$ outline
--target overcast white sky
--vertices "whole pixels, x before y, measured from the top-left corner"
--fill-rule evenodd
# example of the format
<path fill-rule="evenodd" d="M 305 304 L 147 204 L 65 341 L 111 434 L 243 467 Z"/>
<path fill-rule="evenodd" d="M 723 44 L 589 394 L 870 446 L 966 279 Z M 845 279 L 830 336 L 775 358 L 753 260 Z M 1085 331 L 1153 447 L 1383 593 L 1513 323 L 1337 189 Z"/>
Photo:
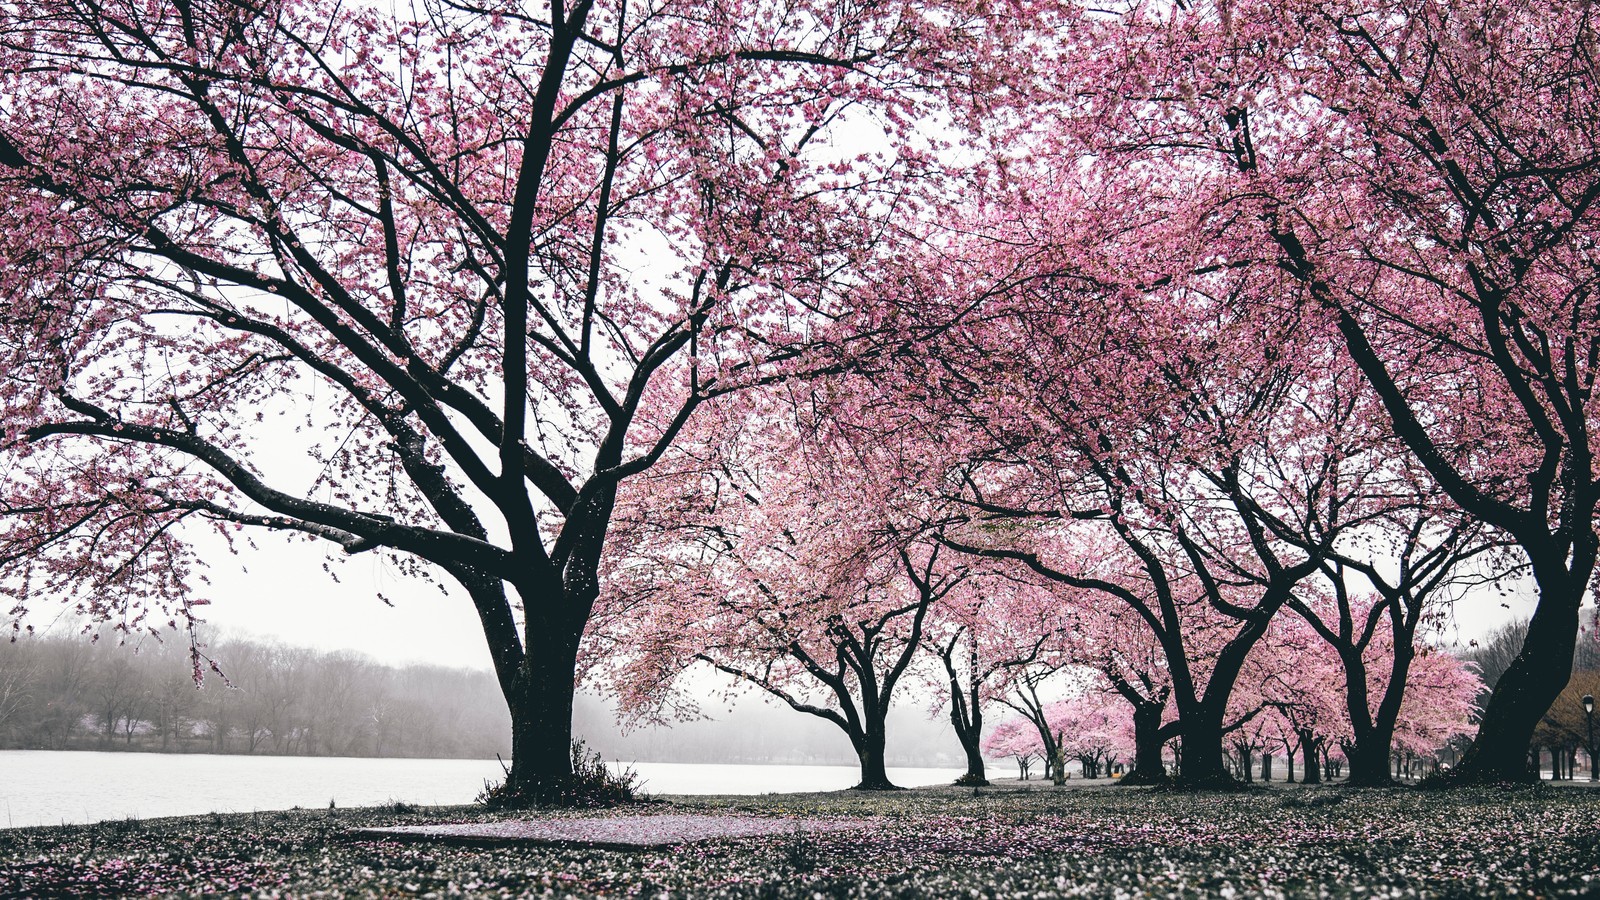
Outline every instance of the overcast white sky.
<path fill-rule="evenodd" d="M 259 541 L 262 551 L 249 557 L 215 556 L 211 575 L 216 601 L 206 612 L 206 619 L 222 628 L 324 649 L 352 649 L 386 662 L 419 662 L 488 669 L 487 648 L 473 609 L 463 593 L 452 591 L 447 597 L 431 586 L 415 584 L 387 569 L 377 554 L 366 554 L 333 563 L 339 582 L 323 571 L 326 547 L 264 535 Z M 1514 618 L 1530 615 L 1535 597 L 1526 586 L 1506 601 L 1489 591 L 1457 604 L 1455 625 L 1446 632 L 1445 640 L 1465 643 Z M 392 609 L 377 598 L 380 592 L 396 603 Z"/>
<path fill-rule="evenodd" d="M 257 536 L 260 552 L 229 557 L 224 550 L 210 557 L 213 605 L 203 611 L 208 622 L 227 631 L 281 639 L 288 643 L 324 649 L 352 649 L 389 663 L 420 662 L 481 669 L 490 668 L 487 646 L 471 604 L 465 594 L 446 582 L 450 594 L 443 594 L 433 585 L 421 584 L 392 571 L 377 552 L 342 558 L 336 547 L 270 535 Z M 324 570 L 324 562 L 331 559 L 330 567 L 338 580 Z M 395 604 L 392 608 L 379 599 L 380 593 Z"/>

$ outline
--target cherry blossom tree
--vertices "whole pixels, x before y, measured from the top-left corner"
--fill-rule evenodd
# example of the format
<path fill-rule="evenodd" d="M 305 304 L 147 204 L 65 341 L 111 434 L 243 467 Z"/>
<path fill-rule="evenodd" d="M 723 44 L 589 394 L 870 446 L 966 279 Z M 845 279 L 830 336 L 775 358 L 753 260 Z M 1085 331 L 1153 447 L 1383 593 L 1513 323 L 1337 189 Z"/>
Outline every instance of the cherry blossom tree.
<path fill-rule="evenodd" d="M 1471 734 L 1473 725 L 1480 713 L 1475 701 L 1484 686 L 1469 663 L 1428 645 L 1417 649 L 1394 737 L 1394 749 L 1401 753 L 1432 755 L 1453 740 Z M 1381 678 L 1378 683 L 1376 692 L 1382 689 Z"/>
<path fill-rule="evenodd" d="M 1087 673 L 1068 687 L 1071 696 L 1030 706 L 1016 706 L 1018 714 L 1004 719 L 984 743 L 985 752 L 991 755 L 1008 755 L 1020 759 L 1038 756 L 1046 759 L 1048 776 L 1060 784 L 1067 780 L 1066 760 L 1077 760 L 1086 778 L 1109 775 L 1112 764 L 1127 757 L 1133 750 L 1133 727 L 1129 708 L 1096 673 Z"/>
<path fill-rule="evenodd" d="M 1346 487 L 1315 476 L 1343 452 L 1300 410 L 1314 393 L 1328 354 L 1300 336 L 1301 322 L 1262 318 L 1226 299 L 1261 288 L 1231 272 L 1207 271 L 1192 258 L 1170 261 L 1161 286 L 1141 291 L 1115 265 L 1110 257 L 1046 261 L 1076 267 L 1023 286 L 956 330 L 928 367 L 944 377 L 949 402 L 975 434 L 956 445 L 972 448 L 955 502 L 967 512 L 946 531 L 947 542 L 980 557 L 1015 560 L 1040 576 L 1124 606 L 1159 641 L 1184 742 L 1183 780 L 1196 784 L 1228 781 L 1221 749 L 1229 696 L 1250 651 L 1300 582 L 1314 574 L 1342 524 L 1319 514 Z M 1321 540 L 1309 548 L 1276 535 L 1273 521 L 1311 522 Z M 1002 346 L 1014 349 L 1003 366 L 992 361 Z M 1291 282 L 1268 275 L 1277 289 L 1296 290 Z M 1080 545 L 1110 548 L 1109 552 L 1082 553 Z M 1219 365 L 1218 347 L 1234 355 Z"/>
<path fill-rule="evenodd" d="M 1170 704 L 1171 684 L 1167 676 L 1163 649 L 1146 624 L 1129 610 L 1106 603 L 1092 592 L 1081 592 L 1073 606 L 1075 627 L 1064 651 L 1071 661 L 1099 673 L 1110 689 L 1129 706 L 1131 727 L 1132 765 L 1119 783 L 1128 785 L 1165 784 L 1169 779 L 1163 756 L 1163 747 L 1180 732 Z"/>
<path fill-rule="evenodd" d="M 1037 730 L 1031 722 L 1018 716 L 1002 720 L 983 741 L 983 752 L 990 757 L 1011 757 L 1017 762 L 1019 769 L 1019 778 L 1027 780 L 1031 762 L 1042 754 Z"/>
<path fill-rule="evenodd" d="M 1071 685 L 1075 673 L 1065 666 L 1065 659 L 1053 656 L 1046 662 L 1027 665 L 1012 671 L 1007 681 L 1010 691 L 999 695 L 1000 702 L 1011 709 L 1034 729 L 1036 744 L 1044 764 L 1044 777 L 1051 778 L 1059 784 L 1066 779 L 1061 733 L 1052 717 L 1060 701 L 1049 699 L 1051 695 Z"/>
<path fill-rule="evenodd" d="M 969 578 L 940 544 L 907 529 L 918 521 L 913 459 L 920 447 L 854 443 L 826 418 L 825 385 L 794 385 L 789 390 L 751 394 L 700 420 L 657 470 L 637 480 L 617 518 L 618 548 L 597 624 L 608 643 L 614 669 L 608 675 L 629 715 L 658 715 L 670 710 L 691 714 L 699 702 L 684 693 L 685 675 L 704 665 L 841 728 L 861 760 L 860 789 L 893 789 L 885 769 L 886 718 L 896 690 L 919 653 L 930 609 Z"/>
<path fill-rule="evenodd" d="M 1133 750 L 1133 726 L 1129 706 L 1102 682 L 1089 685 L 1084 691 L 1055 705 L 1050 718 L 1061 742 L 1060 752 L 1063 757 L 1077 759 L 1085 777 L 1093 778 L 1109 776 L 1114 763 L 1127 757 Z"/>
<path fill-rule="evenodd" d="M 1324 628 L 1296 615 L 1275 619 L 1270 634 L 1255 648 L 1245 682 L 1235 694 L 1241 709 L 1248 703 L 1260 704 L 1261 714 L 1251 725 L 1249 745 L 1259 748 L 1280 747 L 1289 757 L 1289 779 L 1294 779 L 1294 754 L 1303 757 L 1303 783 L 1319 783 L 1329 755 L 1339 753 L 1351 764 L 1351 784 L 1387 783 L 1389 779 L 1365 779 L 1357 776 L 1356 757 L 1362 735 L 1371 740 L 1375 710 L 1355 706 L 1352 697 L 1365 706 L 1375 698 L 1400 705 L 1390 737 L 1382 745 L 1378 765 L 1386 770 L 1392 753 L 1430 755 L 1456 737 L 1469 731 L 1481 685 L 1470 665 L 1419 640 L 1397 654 L 1387 629 L 1377 629 L 1362 649 L 1363 684 L 1355 690 L 1349 684 L 1344 652 L 1321 633 Z M 1405 672 L 1406 684 L 1397 686 L 1389 682 L 1396 672 Z M 1398 654 L 1407 657 L 1401 665 L 1393 660 Z M 1369 730 L 1358 734 L 1358 723 Z"/>
<path fill-rule="evenodd" d="M 926 626 L 922 639 L 925 647 L 942 663 L 943 684 L 932 684 L 934 691 L 948 699 L 949 719 L 967 758 L 967 771 L 956 783 L 963 785 L 986 785 L 982 740 L 985 707 L 997 701 L 1004 703 L 1007 689 L 1025 683 L 1033 671 L 1058 669 L 1062 646 L 1066 645 L 1075 620 L 1073 608 L 1052 591 L 1033 580 L 1008 577 L 1004 572 L 978 570 L 969 574 L 962 584 L 944 598 Z"/>
<path fill-rule="evenodd" d="M 1274 621 L 1271 633 L 1258 647 L 1252 659 L 1255 701 L 1262 709 L 1257 731 L 1265 747 L 1275 741 L 1284 749 L 1289 765 L 1289 778 L 1293 781 L 1293 755 L 1300 752 L 1304 762 L 1303 783 L 1320 783 L 1321 777 L 1320 755 L 1326 747 L 1337 742 L 1346 729 L 1344 680 L 1337 655 L 1304 620 L 1287 615 Z"/>
<path fill-rule="evenodd" d="M 382 551 L 409 574 L 453 582 L 472 599 L 515 725 L 509 797 L 557 796 L 568 780 L 573 676 L 619 486 L 657 461 L 699 405 L 722 392 L 812 366 L 804 352 L 855 293 L 903 288 L 921 244 L 914 190 L 938 191 L 933 139 L 915 135 L 919 122 L 940 119 L 939 142 L 957 141 L 969 115 L 956 111 L 1035 63 L 1018 49 L 1049 8 L 957 2 L 434 2 L 392 10 L 314 0 L 182 0 L 130 5 L 49 1 L 0 3 L 0 404 L 6 489 L 0 504 L 0 567 L 14 625 L 42 598 L 67 598 L 92 617 L 133 629 L 191 622 L 205 598 L 192 535 L 272 530 L 323 540 L 348 554 Z"/>
<path fill-rule="evenodd" d="M 1423 512 L 1395 524 L 1392 549 L 1380 563 L 1341 551 L 1326 566 L 1331 596 L 1319 602 L 1294 601 L 1294 608 L 1332 648 L 1339 658 L 1350 736 L 1343 748 L 1349 763 L 1352 784 L 1388 784 L 1390 746 L 1410 680 L 1410 669 L 1430 620 L 1438 622 L 1453 591 L 1479 580 L 1479 575 L 1463 566 L 1493 547 L 1493 540 L 1484 540 L 1477 522 L 1460 519 L 1442 530 L 1437 520 Z M 1372 590 L 1363 594 L 1356 589 L 1363 580 Z M 1374 682 L 1373 668 L 1382 669 L 1382 681 Z M 1374 694 L 1375 682 L 1384 686 Z"/>
<path fill-rule="evenodd" d="M 1590 49 L 1595 12 L 1580 1 L 1514 9 L 1490 2 L 1405 2 L 1380 8 L 1331 0 L 1081 5 L 1054 103 L 1041 103 L 1025 130 L 1058 170 L 1092 157 L 1115 207 L 1146 211 L 1145 240 L 1208 246 L 1211 266 L 1269 266 L 1299 281 L 1303 292 L 1256 292 L 1249 303 L 1329 324 L 1381 403 L 1383 419 L 1439 488 L 1467 514 L 1511 537 L 1526 556 L 1540 596 L 1522 652 L 1494 688 L 1477 737 L 1452 777 L 1464 781 L 1525 780 L 1527 743 L 1540 715 L 1568 680 L 1580 613 L 1600 552 L 1595 520 L 1600 491 L 1591 427 L 1598 324 L 1590 298 L 1600 277 L 1590 262 L 1600 195 L 1600 70 Z M 1119 216 L 1104 233 L 1126 241 Z"/>

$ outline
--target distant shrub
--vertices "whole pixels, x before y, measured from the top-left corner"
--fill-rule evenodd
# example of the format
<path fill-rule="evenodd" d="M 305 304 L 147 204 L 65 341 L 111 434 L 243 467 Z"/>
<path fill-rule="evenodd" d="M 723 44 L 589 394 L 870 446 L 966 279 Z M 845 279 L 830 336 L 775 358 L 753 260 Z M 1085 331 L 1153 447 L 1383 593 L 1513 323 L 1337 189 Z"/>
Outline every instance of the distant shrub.
<path fill-rule="evenodd" d="M 511 786 L 510 768 L 501 763 L 507 778 L 497 786 L 488 781 L 476 800 L 492 810 L 527 808 L 535 806 L 554 806 L 584 808 L 605 808 L 640 802 L 640 778 L 631 767 L 615 772 L 608 768 L 599 753 L 588 748 L 581 739 L 572 741 L 571 754 L 573 774 L 569 778 L 539 783 L 531 788 L 517 789 Z"/>

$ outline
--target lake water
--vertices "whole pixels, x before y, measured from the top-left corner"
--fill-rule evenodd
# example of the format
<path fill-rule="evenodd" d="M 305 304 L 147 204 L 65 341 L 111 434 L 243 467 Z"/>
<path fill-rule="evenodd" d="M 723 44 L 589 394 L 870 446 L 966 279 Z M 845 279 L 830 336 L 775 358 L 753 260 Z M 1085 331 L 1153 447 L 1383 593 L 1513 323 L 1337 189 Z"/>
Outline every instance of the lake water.
<path fill-rule="evenodd" d="M 113 819 L 305 808 L 371 806 L 396 801 L 429 805 L 470 803 L 487 781 L 503 778 L 498 760 L 389 759 L 37 751 L 0 751 L 0 827 L 85 823 Z M 750 794 L 841 790 L 858 781 L 858 770 L 847 766 L 791 766 L 631 763 L 649 794 Z M 905 787 L 948 783 L 963 773 L 958 769 L 889 768 L 891 779 Z"/>

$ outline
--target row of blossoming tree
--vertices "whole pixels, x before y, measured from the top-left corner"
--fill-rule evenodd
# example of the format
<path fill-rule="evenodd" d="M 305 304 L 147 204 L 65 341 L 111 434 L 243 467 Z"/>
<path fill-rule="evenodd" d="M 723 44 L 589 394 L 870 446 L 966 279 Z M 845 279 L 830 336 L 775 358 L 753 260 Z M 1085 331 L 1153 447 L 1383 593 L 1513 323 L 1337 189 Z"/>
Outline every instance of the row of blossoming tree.
<path fill-rule="evenodd" d="M 1249 495 L 1236 475 L 1193 472 L 1194 424 L 1182 415 L 1186 447 L 1151 456 L 1159 437 L 1148 433 L 1110 464 L 1129 484 L 1084 481 L 1100 462 L 1071 456 L 1059 434 L 1033 448 L 992 446 L 999 410 L 967 418 L 982 434 L 969 434 L 959 415 L 924 417 L 925 397 L 897 412 L 850 376 L 750 393 L 697 419 L 663 461 L 622 495 L 615 524 L 619 537 L 594 629 L 601 678 L 634 716 L 695 715 L 702 683 L 686 675 L 711 668 L 841 727 L 861 757 L 863 787 L 884 786 L 884 720 L 895 689 L 921 665 L 923 680 L 940 684 L 974 784 L 984 779 L 981 736 L 986 708 L 1011 707 L 1037 738 L 1039 754 L 1058 775 L 1066 755 L 1098 760 L 1113 746 L 1131 751 L 1130 784 L 1167 780 L 1162 747 L 1181 736 L 1183 782 L 1208 785 L 1229 779 L 1226 749 L 1276 741 L 1313 758 L 1332 745 L 1348 756 L 1357 783 L 1384 783 L 1396 741 L 1429 751 L 1468 726 L 1479 682 L 1465 664 L 1425 643 L 1450 601 L 1496 561 L 1497 542 L 1418 526 L 1416 506 L 1431 499 L 1382 476 L 1369 453 L 1350 453 L 1333 466 L 1322 434 L 1285 432 L 1280 415 L 1300 430 L 1308 396 L 1281 387 L 1279 401 L 1249 400 L 1263 417 L 1244 448 L 1229 448 L 1227 464 L 1251 470 Z M 1125 740 L 1086 750 L 1082 741 L 1125 720 Z M 1080 386 L 1062 396 L 1085 403 L 1092 388 Z M 1315 395 L 1335 405 L 1345 398 L 1331 390 Z M 1296 489 L 1320 478 L 1315 493 Z M 1036 423 L 1049 405 L 1028 412 Z"/>
<path fill-rule="evenodd" d="M 1285 621 L 1304 623 L 1341 687 L 1346 736 L 1353 780 L 1382 780 L 1440 608 L 1477 580 L 1529 576 L 1539 592 L 1523 649 L 1493 690 L 1459 779 L 1526 779 L 1529 736 L 1566 681 L 1600 542 L 1588 402 L 1600 353 L 1594 305 L 1600 118 L 1589 6 L 1314 0 L 1098 5 L 1023 0 L 428 1 L 382 10 L 310 0 L 0 1 L 0 581 L 16 628 L 44 597 L 126 630 L 183 624 L 207 598 L 196 537 L 282 530 L 352 553 L 376 552 L 472 598 L 514 723 L 509 796 L 535 800 L 565 791 L 574 680 L 588 670 L 643 716 L 683 711 L 678 676 L 693 665 L 716 669 L 841 726 L 862 755 L 864 785 L 882 783 L 883 711 L 926 647 L 969 759 L 977 759 L 986 700 L 1002 695 L 1042 717 L 1048 667 L 1090 669 L 1131 708 L 1138 775 L 1154 778 L 1162 744 L 1181 735 L 1185 782 L 1217 783 Z"/>

